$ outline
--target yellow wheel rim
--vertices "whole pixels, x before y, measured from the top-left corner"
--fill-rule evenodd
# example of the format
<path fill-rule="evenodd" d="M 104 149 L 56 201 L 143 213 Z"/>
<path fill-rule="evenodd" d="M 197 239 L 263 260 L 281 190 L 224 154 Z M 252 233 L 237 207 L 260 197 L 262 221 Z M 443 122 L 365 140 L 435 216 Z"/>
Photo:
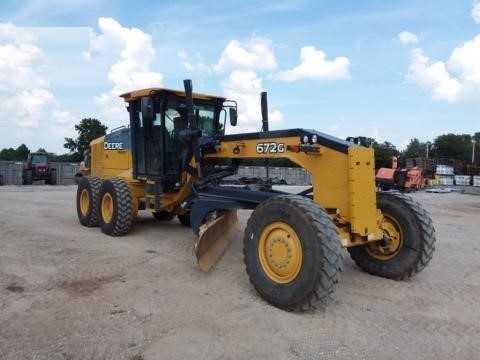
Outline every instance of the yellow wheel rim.
<path fill-rule="evenodd" d="M 105 193 L 102 198 L 101 206 L 102 218 L 105 223 L 110 223 L 112 219 L 113 215 L 113 200 L 110 194 L 109 193 Z"/>
<path fill-rule="evenodd" d="M 87 216 L 90 206 L 90 200 L 88 192 L 85 188 L 81 191 L 80 198 L 80 202 L 79 200 L 80 205 L 80 209 L 83 216 Z"/>
<path fill-rule="evenodd" d="M 387 239 L 374 242 L 367 244 L 366 248 L 368 253 L 373 257 L 379 260 L 385 261 L 391 259 L 397 255 L 403 247 L 404 241 L 404 236 L 400 224 L 392 217 L 387 214 L 382 214 L 384 215 L 381 226 Z"/>
<path fill-rule="evenodd" d="M 271 224 L 264 228 L 260 235 L 258 249 L 259 258 L 261 266 L 266 275 L 274 282 L 284 284 L 291 282 L 297 277 L 301 269 L 302 263 L 302 248 L 300 240 L 296 232 L 286 223 L 278 221 Z"/>

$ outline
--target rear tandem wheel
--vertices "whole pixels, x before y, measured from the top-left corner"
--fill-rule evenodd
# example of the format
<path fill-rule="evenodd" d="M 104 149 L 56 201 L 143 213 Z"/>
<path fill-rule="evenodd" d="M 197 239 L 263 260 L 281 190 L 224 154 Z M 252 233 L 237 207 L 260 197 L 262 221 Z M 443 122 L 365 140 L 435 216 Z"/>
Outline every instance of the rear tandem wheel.
<path fill-rule="evenodd" d="M 385 235 L 385 239 L 362 246 L 357 246 L 348 248 L 351 257 L 359 267 L 370 274 L 396 280 L 407 279 L 425 268 L 431 259 L 435 248 L 435 232 L 432 221 L 425 209 L 409 196 L 403 194 L 390 192 L 378 192 L 377 197 L 377 204 L 383 215 L 382 227 Z"/>
<path fill-rule="evenodd" d="M 76 202 L 78 221 L 84 226 L 91 227 L 98 226 L 98 197 L 101 181 L 98 177 L 92 176 L 85 176 L 80 179 L 77 190 Z"/>
<path fill-rule="evenodd" d="M 244 261 L 251 282 L 262 297 L 272 304 L 280 308 L 293 311 L 304 310 L 315 307 L 318 303 L 332 293 L 343 268 L 340 242 L 337 229 L 327 213 L 319 206 L 310 199 L 295 195 L 279 195 L 266 200 L 255 209 L 248 221 L 244 237 Z"/>
<path fill-rule="evenodd" d="M 132 195 L 128 183 L 124 180 L 120 178 L 113 178 L 111 179 L 104 180 L 100 188 L 99 205 L 98 207 L 99 223 L 101 229 L 105 234 L 113 236 L 118 236 L 126 234 L 130 229 L 133 221 L 134 211 L 132 204 Z"/>

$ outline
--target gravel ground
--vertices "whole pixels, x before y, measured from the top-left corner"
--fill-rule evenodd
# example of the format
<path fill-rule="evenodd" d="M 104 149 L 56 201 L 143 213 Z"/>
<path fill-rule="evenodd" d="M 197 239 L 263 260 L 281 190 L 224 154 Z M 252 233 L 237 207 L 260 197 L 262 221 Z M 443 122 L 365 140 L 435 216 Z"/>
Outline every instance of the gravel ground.
<path fill-rule="evenodd" d="M 130 233 L 125 237 L 112 238 L 102 234 L 98 228 L 85 228 L 78 223 L 75 206 L 76 186 L 37 186 L 2 186 L 0 190 L 0 359 L 331 359 L 475 359 L 480 352 L 480 242 L 480 196 L 458 193 L 434 194 L 419 192 L 412 195 L 430 212 L 437 231 L 437 248 L 432 261 L 425 270 L 409 281 L 398 282 L 370 276 L 356 267 L 345 252 L 345 268 L 340 284 L 323 309 L 300 314 L 282 311 L 264 302 L 250 285 L 243 266 L 241 232 L 209 274 L 202 273 L 196 266 L 192 249 L 195 238 L 192 232 L 175 221 L 161 224 L 148 214 L 141 214 Z M 249 215 L 249 211 L 240 211 L 242 231 Z"/>

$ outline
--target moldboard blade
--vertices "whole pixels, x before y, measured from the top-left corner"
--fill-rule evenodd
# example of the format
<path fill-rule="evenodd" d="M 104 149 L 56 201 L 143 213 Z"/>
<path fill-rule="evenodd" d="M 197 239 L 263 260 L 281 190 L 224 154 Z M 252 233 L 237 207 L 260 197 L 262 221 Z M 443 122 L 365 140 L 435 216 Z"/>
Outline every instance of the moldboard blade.
<path fill-rule="evenodd" d="M 208 272 L 222 254 L 238 230 L 238 222 L 236 210 L 228 210 L 226 213 L 209 223 L 204 224 L 200 228 L 200 235 L 198 240 L 195 245 L 195 252 L 200 269 L 205 272 Z"/>

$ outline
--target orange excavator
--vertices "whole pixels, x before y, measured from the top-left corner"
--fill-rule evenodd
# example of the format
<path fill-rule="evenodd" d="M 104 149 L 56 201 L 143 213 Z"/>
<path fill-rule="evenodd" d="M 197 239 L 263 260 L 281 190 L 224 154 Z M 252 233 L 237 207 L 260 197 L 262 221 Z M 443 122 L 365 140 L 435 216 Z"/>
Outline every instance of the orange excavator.
<path fill-rule="evenodd" d="M 412 192 L 424 187 L 424 170 L 417 166 L 407 169 L 398 169 L 398 160 L 394 155 L 392 158 L 392 168 L 380 168 L 376 175 L 376 183 L 378 188 L 382 190 L 396 190 L 408 192 Z"/>

